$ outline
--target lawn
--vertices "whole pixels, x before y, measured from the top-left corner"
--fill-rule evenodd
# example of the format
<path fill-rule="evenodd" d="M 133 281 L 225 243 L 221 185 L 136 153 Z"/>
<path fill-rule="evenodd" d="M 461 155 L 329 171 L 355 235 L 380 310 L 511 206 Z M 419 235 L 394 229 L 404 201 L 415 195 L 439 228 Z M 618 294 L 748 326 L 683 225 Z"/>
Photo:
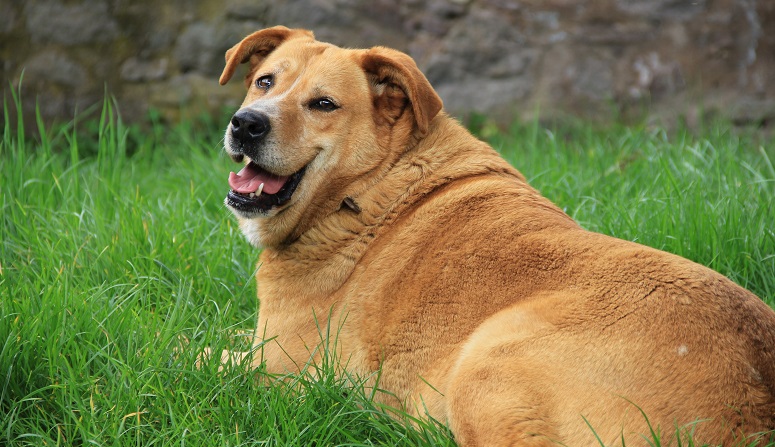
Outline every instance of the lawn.
<path fill-rule="evenodd" d="M 7 113 L 19 103 L 10 96 L 5 100 L 0 162 L 0 445 L 206 446 L 271 445 L 455 445 L 444 425 L 424 420 L 411 425 L 381 410 L 359 384 L 361 379 L 335 374 L 336 367 L 323 364 L 317 372 L 270 384 L 238 366 L 220 371 L 213 361 L 196 369 L 197 354 L 207 345 L 217 349 L 247 345 L 257 310 L 253 277 L 258 252 L 245 242 L 223 202 L 228 172 L 236 166 L 220 151 L 225 116 L 164 126 L 153 114 L 145 127 L 127 127 L 121 123 L 116 106 L 108 102 L 97 116 L 53 127 L 38 120 L 36 131 L 25 132 Z M 587 228 L 673 252 L 715 269 L 756 293 L 771 306 L 775 303 L 775 146 L 771 137 L 737 134 L 721 123 L 694 133 L 646 127 L 567 125 L 545 128 L 537 123 L 517 124 L 504 132 L 481 120 L 471 125 L 480 137 L 488 140 L 540 190 Z"/>

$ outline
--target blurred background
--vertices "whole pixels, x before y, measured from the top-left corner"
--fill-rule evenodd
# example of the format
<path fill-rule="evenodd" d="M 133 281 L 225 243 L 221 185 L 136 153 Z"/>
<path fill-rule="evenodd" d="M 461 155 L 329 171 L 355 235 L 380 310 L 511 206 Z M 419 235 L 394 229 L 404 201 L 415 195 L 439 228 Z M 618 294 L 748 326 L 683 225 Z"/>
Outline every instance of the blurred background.
<path fill-rule="evenodd" d="M 69 120 L 110 94 L 116 97 L 124 121 L 142 120 L 151 108 L 170 121 L 207 113 L 223 113 L 240 105 L 244 87 L 238 81 L 221 88 L 216 82 L 223 66 L 224 52 L 248 33 L 275 24 L 312 29 L 319 39 L 348 47 L 391 46 L 411 54 L 444 100 L 446 110 L 463 119 L 478 112 L 504 124 L 515 119 L 574 117 L 595 120 L 656 120 L 664 124 L 681 121 L 691 125 L 707 117 L 720 117 L 742 126 L 771 127 L 775 116 L 775 0 L 300 0 L 288 1 L 238 0 L 0 0 L 0 76 L 6 98 L 11 87 L 21 89 L 26 114 L 32 114 L 37 104 L 44 119 Z"/>

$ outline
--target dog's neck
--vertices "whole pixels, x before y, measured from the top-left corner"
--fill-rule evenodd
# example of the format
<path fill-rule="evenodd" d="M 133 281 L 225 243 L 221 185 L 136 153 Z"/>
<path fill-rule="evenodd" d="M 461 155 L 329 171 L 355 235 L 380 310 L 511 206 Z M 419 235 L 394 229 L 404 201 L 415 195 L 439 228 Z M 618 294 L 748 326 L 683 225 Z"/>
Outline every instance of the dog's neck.
<path fill-rule="evenodd" d="M 387 225 L 420 204 L 435 191 L 461 178 L 495 175 L 510 178 L 530 189 L 522 175 L 498 155 L 491 147 L 475 138 L 455 120 L 442 113 L 434 119 L 427 135 L 404 153 L 381 174 L 375 177 L 367 188 L 346 196 L 339 208 L 307 229 L 290 243 L 279 247 L 267 247 L 262 256 L 265 265 L 259 271 L 259 275 L 269 267 L 269 262 L 287 264 L 281 271 L 289 281 L 296 275 L 316 275 L 321 294 L 329 295 L 344 283 L 357 262 Z M 290 269 L 300 269 L 297 273 Z"/>

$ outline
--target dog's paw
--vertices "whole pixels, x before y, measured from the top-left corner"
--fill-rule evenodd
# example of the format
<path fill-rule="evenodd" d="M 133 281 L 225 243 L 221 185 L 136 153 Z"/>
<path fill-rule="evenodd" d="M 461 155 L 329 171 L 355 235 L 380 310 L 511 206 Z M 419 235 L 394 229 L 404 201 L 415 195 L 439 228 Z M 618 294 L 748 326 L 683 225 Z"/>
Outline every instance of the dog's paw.
<path fill-rule="evenodd" d="M 221 352 L 218 371 L 222 371 L 225 366 L 233 367 L 241 365 L 249 353 L 245 352 L 222 350 Z M 196 369 L 200 369 L 209 362 L 211 361 L 213 354 L 212 348 L 206 347 L 197 357 L 195 364 Z"/>
<path fill-rule="evenodd" d="M 190 339 L 184 335 L 178 335 L 175 337 L 173 337 L 169 343 L 173 345 L 170 360 L 171 362 L 178 363 L 183 359 L 185 354 L 189 350 Z M 157 337 L 161 334 L 157 333 Z"/>
<path fill-rule="evenodd" d="M 203 365 L 210 361 L 212 353 L 212 348 L 206 347 L 203 351 L 198 354 L 195 361 L 195 369 L 201 369 Z"/>

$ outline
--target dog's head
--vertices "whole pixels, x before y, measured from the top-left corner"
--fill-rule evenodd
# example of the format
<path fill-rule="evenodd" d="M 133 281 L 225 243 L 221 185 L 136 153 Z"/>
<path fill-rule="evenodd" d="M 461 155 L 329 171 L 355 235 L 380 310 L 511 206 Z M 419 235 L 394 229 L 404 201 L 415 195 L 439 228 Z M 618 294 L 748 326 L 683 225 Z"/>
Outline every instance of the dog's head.
<path fill-rule="evenodd" d="M 226 65 L 220 80 L 222 85 L 229 81 L 241 63 L 251 64 L 245 80 L 247 95 L 241 107 L 233 116 L 226 130 L 225 149 L 234 161 L 244 163 L 244 168 L 229 177 L 230 190 L 225 202 L 239 219 L 242 230 L 254 245 L 272 246 L 289 242 L 319 219 L 339 210 L 344 202 L 357 212 L 349 197 L 365 189 L 411 145 L 427 133 L 432 120 L 442 108 L 441 100 L 409 56 L 394 50 L 378 47 L 367 50 L 351 50 L 316 41 L 310 31 L 273 27 L 250 35 L 226 52 Z"/>

